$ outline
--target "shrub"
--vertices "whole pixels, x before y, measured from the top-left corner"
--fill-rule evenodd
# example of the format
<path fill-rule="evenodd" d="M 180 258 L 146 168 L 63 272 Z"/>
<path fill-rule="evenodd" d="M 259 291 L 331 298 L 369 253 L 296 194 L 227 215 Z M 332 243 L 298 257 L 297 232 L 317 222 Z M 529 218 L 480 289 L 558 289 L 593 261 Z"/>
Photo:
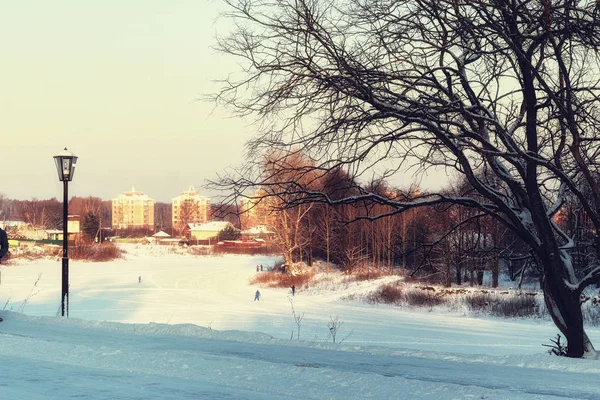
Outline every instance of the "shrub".
<path fill-rule="evenodd" d="M 60 257 L 62 254 L 62 247 L 55 245 L 36 245 L 30 246 L 22 247 L 11 249 L 11 258 L 16 259 L 34 260 L 44 258 L 49 258 Z M 3 259 L 2 264 L 11 264 L 15 262 L 11 259 L 8 263 Z"/>
<path fill-rule="evenodd" d="M 377 303 L 396 304 L 400 303 L 403 298 L 403 294 L 400 285 L 396 284 L 384 284 L 375 291 L 368 296 L 367 300 L 373 303 Z"/>
<path fill-rule="evenodd" d="M 122 257 L 123 251 L 117 247 L 113 242 L 105 242 L 100 244 L 92 243 L 81 243 L 69 248 L 69 257 L 76 260 L 84 260 L 97 262 L 114 260 Z"/>
<path fill-rule="evenodd" d="M 189 247 L 188 248 L 188 253 L 193 255 L 200 256 L 204 256 L 211 255 L 212 253 L 212 249 L 211 247 L 203 246 L 191 246 Z"/>
<path fill-rule="evenodd" d="M 217 245 L 213 246 L 212 252 L 215 254 L 239 254 L 262 255 L 271 255 L 278 254 L 278 250 L 275 246 L 266 244 L 259 247 L 238 247 Z"/>
<path fill-rule="evenodd" d="M 266 287 L 271 287 L 288 288 L 295 285 L 298 288 L 307 286 L 313 279 L 315 274 L 312 272 L 294 275 L 290 275 L 275 271 L 271 271 L 269 272 L 265 272 L 257 275 L 251 280 L 251 284 L 255 284 Z"/>
<path fill-rule="evenodd" d="M 596 326 L 596 327 L 600 326 L 600 304 L 596 301 L 592 302 L 586 302 L 582 307 L 583 318 L 585 322 L 590 324 L 592 326 Z"/>
<path fill-rule="evenodd" d="M 348 276 L 347 280 L 360 281 L 366 281 L 371 280 L 378 279 L 385 276 L 387 276 L 390 274 L 381 273 L 377 271 L 374 271 L 370 272 L 361 272 L 349 275 Z"/>
<path fill-rule="evenodd" d="M 445 303 L 445 298 L 436 294 L 434 292 L 416 289 L 403 290 L 402 286 L 397 283 L 381 285 L 376 291 L 367 296 L 367 300 L 373 303 L 404 304 L 412 306 L 427 307 L 432 307 Z"/>
<path fill-rule="evenodd" d="M 477 293 L 475 294 L 471 294 L 464 297 L 464 300 L 469 309 L 476 312 L 482 312 L 489 311 L 490 305 L 497 299 L 489 294 L 485 293 Z"/>
<path fill-rule="evenodd" d="M 511 318 L 516 317 L 523 317 L 540 316 L 541 312 L 535 297 L 530 295 L 498 296 L 487 293 L 477 293 L 464 297 L 465 301 L 470 310 L 477 312 L 485 312 L 493 315 Z"/>
<path fill-rule="evenodd" d="M 445 298 L 430 291 L 418 290 L 410 290 L 405 292 L 404 300 L 408 305 L 424 307 L 430 307 L 437 306 L 443 304 L 446 300 Z"/>

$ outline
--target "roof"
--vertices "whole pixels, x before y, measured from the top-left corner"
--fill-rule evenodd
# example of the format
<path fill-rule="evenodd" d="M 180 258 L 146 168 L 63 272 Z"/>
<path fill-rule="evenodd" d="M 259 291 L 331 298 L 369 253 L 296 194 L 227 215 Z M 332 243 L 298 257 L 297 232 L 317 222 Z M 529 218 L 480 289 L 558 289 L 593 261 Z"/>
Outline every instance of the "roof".
<path fill-rule="evenodd" d="M 209 201 L 211 200 L 207 197 L 201 195 L 199 191 L 198 192 L 192 184 L 188 189 L 188 190 L 181 193 L 181 195 L 173 198 L 171 199 L 174 200 L 193 199 L 205 201 Z"/>
<path fill-rule="evenodd" d="M 189 223 L 188 225 L 191 231 L 220 231 L 226 228 L 230 225 L 232 226 L 230 222 L 226 221 L 212 221 L 212 222 L 201 224 L 193 223 Z"/>
<path fill-rule="evenodd" d="M 156 237 L 164 238 L 172 236 L 163 231 L 160 231 L 151 236 Z"/>
<path fill-rule="evenodd" d="M 132 190 L 121 194 L 118 197 L 112 200 L 117 200 L 125 198 L 125 199 L 140 200 L 152 200 L 151 198 L 142 192 L 136 190 L 135 187 L 132 187 Z"/>
<path fill-rule="evenodd" d="M 264 225 L 258 225 L 258 226 L 250 228 L 246 230 L 242 231 L 242 234 L 271 234 L 275 232 L 273 232 L 268 230 L 266 226 Z"/>

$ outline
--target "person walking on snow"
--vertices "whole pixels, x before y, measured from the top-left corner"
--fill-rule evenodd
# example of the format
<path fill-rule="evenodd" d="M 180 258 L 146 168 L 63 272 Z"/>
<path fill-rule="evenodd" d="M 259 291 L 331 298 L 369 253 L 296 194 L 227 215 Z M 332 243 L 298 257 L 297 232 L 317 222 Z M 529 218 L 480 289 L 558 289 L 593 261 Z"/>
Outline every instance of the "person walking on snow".
<path fill-rule="evenodd" d="M 0 229 L 0 264 L 3 257 L 5 257 L 8 252 L 9 247 L 8 244 L 8 237 L 6 231 L 1 228 Z"/>
<path fill-rule="evenodd" d="M 6 231 L 0 228 L 0 262 L 1 264 L 2 258 L 4 258 L 8 252 L 9 247 L 8 244 L 8 237 Z M 3 320 L 0 316 L 0 322 Z"/>
<path fill-rule="evenodd" d="M 295 285 L 292 285 L 291 290 L 292 296 L 295 296 Z"/>
<path fill-rule="evenodd" d="M 260 293 L 258 289 L 255 294 L 254 302 L 255 301 L 259 301 L 260 299 L 261 294 Z"/>

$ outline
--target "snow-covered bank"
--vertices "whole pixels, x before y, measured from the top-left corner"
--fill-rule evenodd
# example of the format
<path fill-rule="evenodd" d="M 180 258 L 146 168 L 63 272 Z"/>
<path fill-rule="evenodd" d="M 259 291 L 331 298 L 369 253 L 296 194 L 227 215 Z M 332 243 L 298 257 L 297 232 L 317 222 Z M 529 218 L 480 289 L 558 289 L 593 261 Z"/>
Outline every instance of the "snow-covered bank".
<path fill-rule="evenodd" d="M 70 319 L 56 317 L 60 295 L 60 261 L 42 260 L 2 267 L 1 302 L 14 311 L 0 312 L 6 319 L 0 325 L 0 356 L 3 368 L 0 378 L 2 398 L 37 399 L 60 399 L 78 396 L 88 399 L 296 399 L 550 399 L 557 398 L 596 399 L 600 390 L 598 361 L 564 359 L 547 355 L 544 346 L 557 331 L 550 321 L 476 318 L 340 300 L 340 293 L 322 291 L 300 292 L 292 299 L 284 289 L 261 289 L 262 300 L 253 302 L 254 287 L 248 285 L 257 264 L 270 265 L 272 258 L 243 256 L 193 257 L 161 250 L 132 247 L 126 259 L 107 263 L 71 263 Z M 327 323 L 336 315 L 343 323 L 337 338 L 346 338 L 341 345 L 327 341 Z M 288 339 L 298 328 L 291 313 L 290 298 L 297 313 L 303 313 L 300 341 Z M 600 343 L 599 330 L 589 330 L 593 341 Z M 34 289 L 33 284 L 42 275 Z"/>
<path fill-rule="evenodd" d="M 35 399 L 60 399 L 76 397 L 91 399 L 438 399 L 597 399 L 600 388 L 597 378 L 600 373 L 599 363 L 587 360 L 572 360 L 541 354 L 530 356 L 492 356 L 406 350 L 292 341 L 273 338 L 266 334 L 231 331 L 221 332 L 191 325 L 139 324 L 108 323 L 49 317 L 34 317 L 5 312 L 6 320 L 0 327 L 0 352 L 3 368 L 0 378 L 2 398 Z"/>

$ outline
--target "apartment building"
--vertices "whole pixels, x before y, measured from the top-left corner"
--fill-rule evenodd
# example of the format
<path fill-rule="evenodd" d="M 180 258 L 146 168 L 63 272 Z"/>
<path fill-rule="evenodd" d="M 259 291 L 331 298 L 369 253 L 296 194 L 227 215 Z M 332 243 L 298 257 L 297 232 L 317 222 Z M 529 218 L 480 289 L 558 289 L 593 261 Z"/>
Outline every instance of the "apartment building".
<path fill-rule="evenodd" d="M 250 229 L 259 226 L 272 227 L 274 223 L 275 215 L 273 211 L 275 207 L 276 199 L 267 196 L 267 193 L 264 189 L 260 188 L 251 195 L 240 201 L 240 209 L 242 229 Z"/>
<path fill-rule="evenodd" d="M 191 185 L 188 190 L 181 193 L 181 195 L 172 199 L 172 224 L 175 231 L 180 232 L 189 224 L 202 224 L 208 221 L 210 214 L 210 201 L 208 197 L 203 196 Z"/>
<path fill-rule="evenodd" d="M 154 232 L 154 200 L 150 198 L 144 193 L 137 191 L 133 186 L 132 190 L 121 194 L 116 198 L 112 200 L 112 229 L 147 229 Z"/>

